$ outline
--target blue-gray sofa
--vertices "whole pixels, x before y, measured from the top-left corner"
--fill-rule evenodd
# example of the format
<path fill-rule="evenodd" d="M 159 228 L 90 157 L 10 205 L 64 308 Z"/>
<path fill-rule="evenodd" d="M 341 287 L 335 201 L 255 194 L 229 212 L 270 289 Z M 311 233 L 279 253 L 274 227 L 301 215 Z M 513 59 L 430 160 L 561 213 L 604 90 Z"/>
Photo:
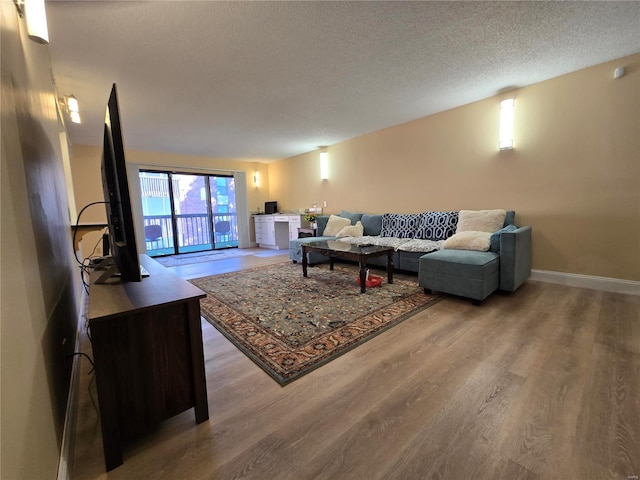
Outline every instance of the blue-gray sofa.
<path fill-rule="evenodd" d="M 363 236 L 338 238 L 348 243 L 382 245 L 394 247 L 394 268 L 400 271 L 418 273 L 418 284 L 427 291 L 436 291 L 469 298 L 477 304 L 498 289 L 513 293 L 531 274 L 531 227 L 515 227 L 515 211 L 506 211 L 503 227 L 490 234 L 490 243 L 487 251 L 446 248 L 446 241 L 455 235 L 458 224 L 458 212 L 425 212 L 414 214 L 366 214 L 343 211 L 338 217 L 349 218 L 351 226 L 360 222 L 363 228 Z M 322 240 L 336 240 L 335 236 L 323 236 L 330 216 L 317 217 L 317 230 L 319 236 L 302 238 L 290 241 L 289 256 L 294 263 L 302 260 L 302 244 Z M 315 252 L 308 252 L 309 265 L 328 261 L 327 257 Z M 386 266 L 385 257 L 371 260 L 371 265 Z"/>

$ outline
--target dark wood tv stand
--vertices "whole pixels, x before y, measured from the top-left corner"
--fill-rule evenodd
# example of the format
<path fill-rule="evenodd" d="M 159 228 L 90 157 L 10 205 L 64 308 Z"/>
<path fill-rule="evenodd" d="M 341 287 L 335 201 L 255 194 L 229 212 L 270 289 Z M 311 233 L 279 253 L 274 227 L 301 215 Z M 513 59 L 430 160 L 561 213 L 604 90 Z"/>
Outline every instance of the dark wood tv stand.
<path fill-rule="evenodd" d="M 88 320 L 94 359 L 105 461 L 107 471 L 122 464 L 122 441 L 148 431 L 157 423 L 193 407 L 197 424 L 209 419 L 203 351 L 199 299 L 205 297 L 204 292 L 174 274 L 146 255 L 140 255 L 141 263 L 151 275 L 140 282 L 93 284 L 100 272 L 91 273 Z"/>

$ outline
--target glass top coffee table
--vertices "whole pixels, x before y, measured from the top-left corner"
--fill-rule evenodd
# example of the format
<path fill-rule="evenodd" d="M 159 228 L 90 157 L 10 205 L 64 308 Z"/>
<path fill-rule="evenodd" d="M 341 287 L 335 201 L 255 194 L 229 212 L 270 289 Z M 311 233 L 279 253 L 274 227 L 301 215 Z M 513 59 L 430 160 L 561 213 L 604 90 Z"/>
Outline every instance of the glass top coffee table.
<path fill-rule="evenodd" d="M 324 241 L 318 241 L 302 244 L 302 262 L 303 276 L 307 278 L 307 252 L 315 252 L 320 253 L 329 257 L 330 266 L 330 270 L 333 270 L 333 262 L 334 258 L 357 261 L 359 265 L 360 286 L 361 293 L 365 293 L 366 289 L 366 263 L 368 259 L 378 257 L 387 256 L 387 276 L 389 285 L 393 283 L 393 248 L 380 246 L 368 245 L 357 245 L 335 240 L 328 240 Z"/>

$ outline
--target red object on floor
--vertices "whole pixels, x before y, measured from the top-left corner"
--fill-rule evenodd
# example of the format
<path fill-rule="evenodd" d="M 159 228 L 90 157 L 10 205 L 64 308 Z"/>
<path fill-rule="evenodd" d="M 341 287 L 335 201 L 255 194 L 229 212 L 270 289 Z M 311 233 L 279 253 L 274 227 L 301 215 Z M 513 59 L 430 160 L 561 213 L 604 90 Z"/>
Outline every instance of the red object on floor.
<path fill-rule="evenodd" d="M 381 286 L 382 282 L 382 277 L 374 276 L 369 274 L 369 278 L 365 283 L 366 288 L 370 288 L 377 287 Z M 357 284 L 360 285 L 360 278 L 357 279 Z"/>

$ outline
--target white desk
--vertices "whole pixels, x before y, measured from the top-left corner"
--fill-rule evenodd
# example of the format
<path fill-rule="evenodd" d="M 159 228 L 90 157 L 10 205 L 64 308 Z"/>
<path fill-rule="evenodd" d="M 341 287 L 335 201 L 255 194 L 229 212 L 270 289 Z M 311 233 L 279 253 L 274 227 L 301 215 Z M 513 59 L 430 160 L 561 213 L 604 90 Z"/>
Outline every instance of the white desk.
<path fill-rule="evenodd" d="M 302 223 L 300 214 L 266 214 L 264 215 L 253 215 L 255 229 L 256 241 L 261 248 L 280 249 L 289 249 L 289 241 L 298 238 L 298 230 Z"/>

